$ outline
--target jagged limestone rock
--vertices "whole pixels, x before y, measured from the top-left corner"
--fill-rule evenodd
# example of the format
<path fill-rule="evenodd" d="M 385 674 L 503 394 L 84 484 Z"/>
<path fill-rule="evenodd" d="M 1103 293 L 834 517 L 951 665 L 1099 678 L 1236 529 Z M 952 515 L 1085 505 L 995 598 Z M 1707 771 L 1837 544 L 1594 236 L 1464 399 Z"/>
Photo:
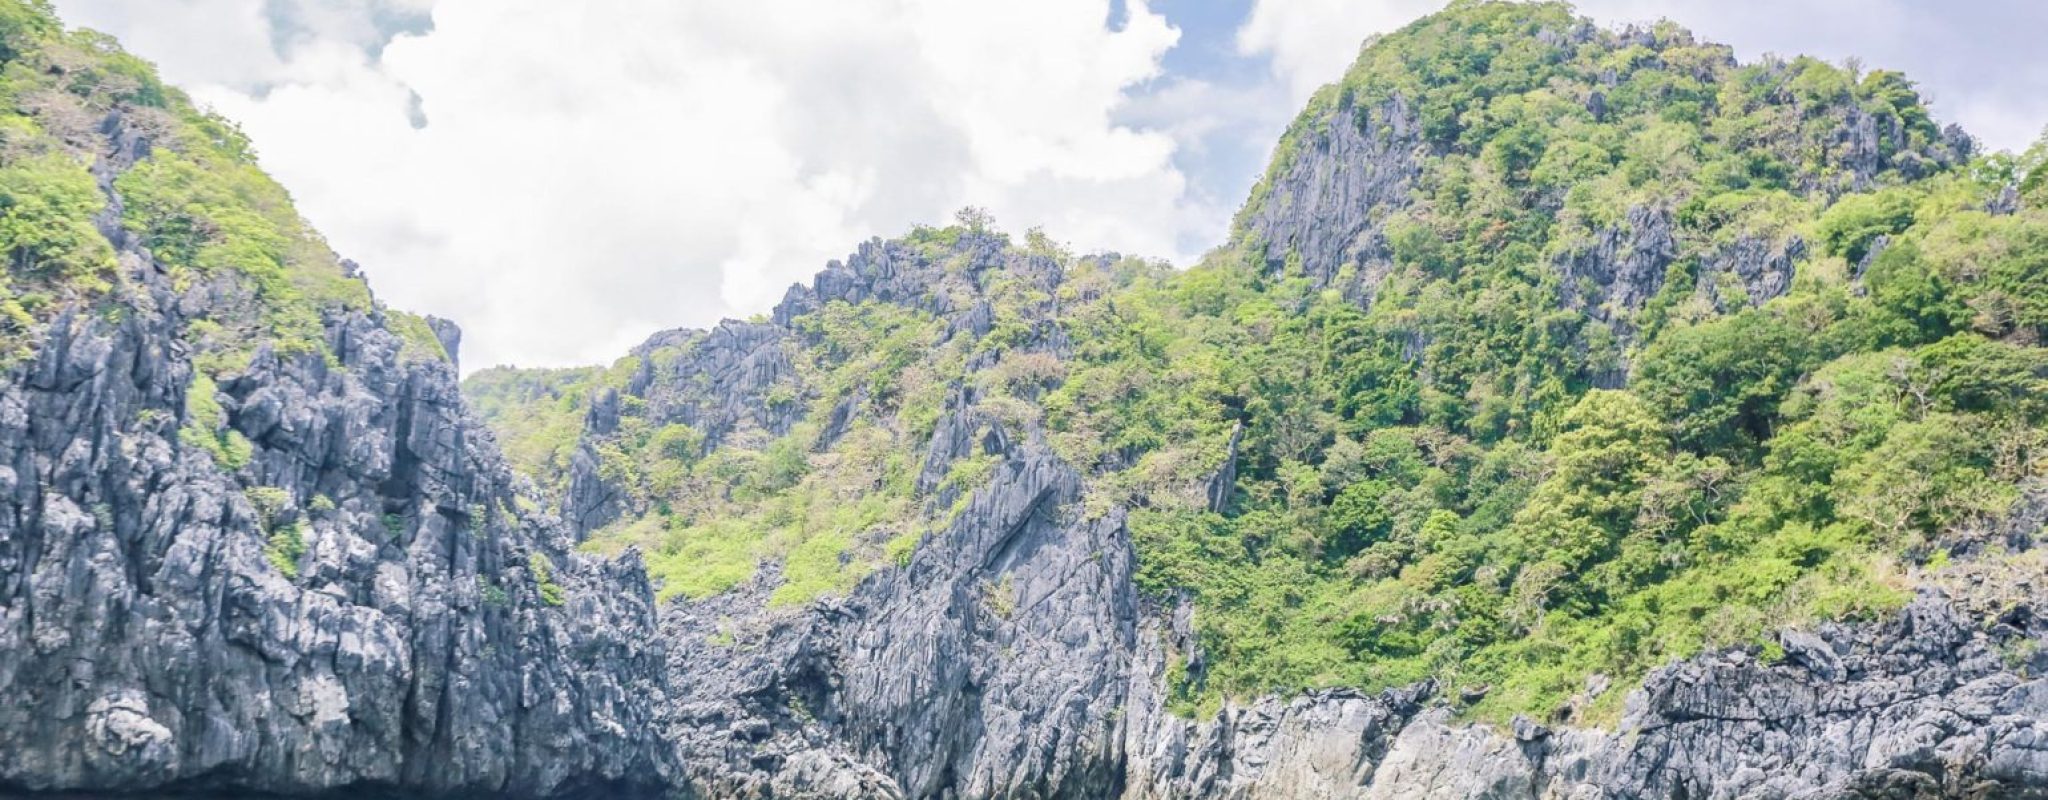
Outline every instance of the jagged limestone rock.
<path fill-rule="evenodd" d="M 9 371 L 0 396 L 0 696 L 0 787 L 131 792 L 163 786 L 301 793 L 369 787 L 418 792 L 544 796 L 582 788 L 656 785 L 671 756 L 649 732 L 660 690 L 652 594 L 636 561 L 601 564 L 570 552 L 566 528 L 523 511 L 488 434 L 465 414 L 451 363 L 401 357 L 402 343 L 373 312 L 329 316 L 325 329 L 328 352 L 283 355 L 261 345 L 246 368 L 220 376 L 217 396 L 201 398 L 182 331 L 228 293 L 216 281 L 178 290 L 131 237 L 114 236 L 128 270 L 124 315 L 65 313 L 48 324 L 32 360 Z M 134 165 L 151 147 L 114 112 L 104 124 L 107 169 Z M 180 432 L 214 427 L 249 444 L 244 464 L 224 463 Z M 567 597 L 559 606 L 543 599 L 529 565 L 543 559 Z M 218 407 L 223 419 L 197 420 L 198 409 Z"/>

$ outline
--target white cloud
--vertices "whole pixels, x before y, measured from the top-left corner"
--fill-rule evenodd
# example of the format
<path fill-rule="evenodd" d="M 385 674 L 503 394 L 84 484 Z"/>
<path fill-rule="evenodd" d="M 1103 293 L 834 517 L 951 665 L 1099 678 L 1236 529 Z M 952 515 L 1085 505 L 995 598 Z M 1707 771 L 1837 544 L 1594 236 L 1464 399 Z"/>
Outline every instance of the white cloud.
<path fill-rule="evenodd" d="M 1244 54 L 1270 57 L 1272 70 L 1286 88 L 1290 107 L 1300 107 L 1320 86 L 1335 81 L 1358 56 L 1362 42 L 1370 36 L 1396 29 L 1443 6 L 1443 0 L 1259 0 L 1238 33 L 1237 45 Z"/>
<path fill-rule="evenodd" d="M 263 13 L 265 0 L 152 0 L 161 3 L 146 16 L 137 13 L 134 0 L 64 0 L 55 4 L 67 23 L 101 30 L 118 36 L 127 50 L 178 65 L 169 78 L 184 86 L 224 83 L 240 83 L 274 73 L 281 65 L 272 48 L 270 28 Z"/>
<path fill-rule="evenodd" d="M 1310 93 L 1343 73 L 1363 41 L 1440 7 L 1443 0 L 1255 0 L 1231 39 L 1232 8 L 1165 4 L 1203 33 L 1201 75 L 1160 73 L 1178 32 L 1140 0 L 1112 31 L 1109 0 L 757 0 L 55 0 L 68 20 L 109 31 L 250 132 L 270 169 L 342 252 L 363 262 L 380 294 L 400 307 L 452 317 L 466 325 L 466 365 L 591 363 L 612 357 L 653 330 L 764 311 L 784 290 L 867 237 L 943 220 L 960 205 L 983 205 L 1014 230 L 1036 225 L 1077 245 L 1187 260 L 1220 238 L 1265 152 Z M 2048 62 L 2033 56 L 2032 34 L 2048 23 L 2048 6 L 2033 0 L 1986 0 L 1952 8 L 1904 0 L 1724 0 L 1581 0 L 1581 9 L 1608 25 L 1671 16 L 1748 57 L 1801 52 L 1907 71 L 1945 120 L 1956 120 L 1995 148 L 2022 148 L 2048 119 Z"/>
<path fill-rule="evenodd" d="M 344 253 L 361 261 L 381 296 L 401 307 L 452 317 L 466 326 L 466 365 L 587 363 L 611 358 L 655 329 L 765 311 L 786 289 L 869 236 L 945 220 L 955 207 L 981 204 L 1016 231 L 1036 224 L 1076 244 L 1172 257 L 1185 230 L 1212 222 L 1187 196 L 1170 135 L 1113 121 L 1128 93 L 1153 78 L 1178 33 L 1138 1 L 1121 27 L 1110 31 L 1108 0 L 1047 0 L 1025 4 L 944 0 L 840 0 L 833 2 L 441 0 L 433 5 L 431 31 L 398 34 L 372 56 L 392 11 L 417 11 L 421 0 L 319 0 L 302 3 L 285 31 L 259 0 L 174 0 L 173 6 L 121 13 L 118 0 L 61 0 L 70 20 L 110 30 L 252 134 L 267 168 L 295 193 L 301 209 Z M 245 64 L 218 60 L 226 51 L 257 53 Z M 415 93 L 425 125 L 410 122 Z"/>

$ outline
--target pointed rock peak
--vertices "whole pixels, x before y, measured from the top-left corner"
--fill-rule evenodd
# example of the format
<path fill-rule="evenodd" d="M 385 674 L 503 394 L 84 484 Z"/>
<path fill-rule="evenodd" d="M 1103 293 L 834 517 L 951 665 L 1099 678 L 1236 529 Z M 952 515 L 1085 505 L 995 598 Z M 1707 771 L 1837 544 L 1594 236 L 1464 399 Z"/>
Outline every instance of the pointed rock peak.
<path fill-rule="evenodd" d="M 1470 262 L 1508 255 L 1532 260 L 1545 254 L 1514 252 L 1512 242 L 1592 238 L 1604 229 L 1626 231 L 1631 210 L 1644 207 L 1683 211 L 1735 192 L 1777 192 L 1823 199 L 1923 177 L 1960 164 L 1974 147 L 1960 129 L 1937 127 L 1912 84 L 1897 73 L 1840 67 L 1809 58 L 1739 63 L 1728 46 L 1701 41 L 1675 23 L 1604 29 L 1560 3 L 1462 2 L 1367 43 L 1345 76 L 1316 93 L 1276 147 L 1271 163 L 1236 219 L 1234 240 L 1276 272 L 1292 264 L 1322 285 L 1345 279 L 1370 284 L 1397 268 L 1457 269 Z M 1754 224 L 1755 219 L 1687 218 L 1702 233 Z"/>

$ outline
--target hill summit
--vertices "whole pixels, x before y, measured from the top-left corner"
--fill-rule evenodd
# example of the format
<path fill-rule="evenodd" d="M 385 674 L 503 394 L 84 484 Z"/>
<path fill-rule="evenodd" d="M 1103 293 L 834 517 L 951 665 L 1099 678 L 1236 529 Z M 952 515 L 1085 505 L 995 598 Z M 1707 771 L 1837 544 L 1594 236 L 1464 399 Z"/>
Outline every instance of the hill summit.
<path fill-rule="evenodd" d="M 859 246 L 757 319 L 658 334 L 608 367 L 481 371 L 457 389 L 455 326 L 382 306 L 255 165 L 248 140 L 100 35 L 63 30 L 41 1 L 0 1 L 0 520 L 0 691 L 0 792 L 181 792 L 316 796 L 1064 798 L 2024 796 L 2048 791 L 2045 568 L 2036 543 L 2048 518 L 2048 149 L 1989 155 L 1934 119 L 1907 78 L 1802 59 L 1744 62 L 1672 24 L 1605 30 L 1556 3 L 1459 2 L 1372 42 L 1290 127 L 1224 245 L 1187 271 L 1123 254 L 1074 254 L 1037 231 L 1014 242 L 979 212 Z"/>

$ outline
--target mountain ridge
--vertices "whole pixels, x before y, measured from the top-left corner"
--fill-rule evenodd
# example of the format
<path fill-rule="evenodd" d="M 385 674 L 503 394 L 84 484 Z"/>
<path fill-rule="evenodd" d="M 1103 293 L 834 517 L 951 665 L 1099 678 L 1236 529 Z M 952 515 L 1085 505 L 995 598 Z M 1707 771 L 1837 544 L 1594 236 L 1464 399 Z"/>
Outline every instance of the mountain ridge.
<path fill-rule="evenodd" d="M 1744 65 L 1672 25 L 1605 31 L 1560 5 L 1462 2 L 1377 40 L 1292 126 L 1226 246 L 1186 272 L 1136 257 L 1069 254 L 1039 233 L 1011 242 L 980 212 L 861 246 L 758 320 L 659 334 L 609 368 L 479 372 L 457 393 L 454 326 L 383 308 L 254 166 L 247 142 L 100 36 L 64 32 L 41 2 L 0 0 L 0 244 L 11 258 L 0 314 L 12 356 L 0 394 L 0 664 L 0 686 L 31 699 L 0 714 L 0 788 L 8 791 L 688 797 L 2034 797 L 2048 790 L 2039 530 L 2048 518 L 2048 353 L 2048 233 L 2035 155 L 1982 157 L 1931 119 L 1904 78 L 1799 60 Z"/>
<path fill-rule="evenodd" d="M 714 603 L 726 626 L 748 629 L 733 597 L 752 597 L 783 620 L 793 605 L 894 603 L 868 584 L 888 583 L 889 562 L 957 534 L 934 525 L 979 482 L 1004 495 L 1004 465 L 1043 446 L 1081 477 L 1065 536 L 1095 520 L 1125 528 L 1134 543 L 1133 593 L 1098 600 L 1113 618 L 1136 621 L 1134 676 L 1125 694 L 1169 747 L 1222 748 L 1234 714 L 1304 725 L 1293 718 L 1434 720 L 1431 703 L 1504 725 L 1523 714 L 1577 725 L 1657 725 L 1681 709 L 1624 713 L 1625 690 L 1673 659 L 1731 647 L 1775 660 L 1788 621 L 1886 620 L 1924 585 L 1950 552 L 1983 551 L 1952 526 L 1995 526 L 2039 503 L 2028 466 L 1987 480 L 2013 481 L 1974 509 L 1877 509 L 1897 478 L 1874 461 L 1811 512 L 1785 510 L 1772 494 L 1815 479 L 1780 472 L 1774 427 L 1842 444 L 1843 431 L 1815 416 L 1839 383 L 1885 359 L 1907 358 L 1932 374 L 2005 359 L 2016 386 L 2043 375 L 2028 332 L 1981 316 L 1967 322 L 1968 286 L 1909 249 L 2014 211 L 2010 179 L 1965 174 L 1975 144 L 1953 126 L 1938 129 L 1902 77 L 1886 72 L 1857 75 L 1810 59 L 1743 64 L 1673 25 L 1605 32 L 1559 5 L 1466 3 L 1375 40 L 1348 76 L 1316 96 L 1238 218 L 1233 242 L 1186 274 L 1120 258 L 1078 260 L 1039 240 L 1020 246 L 983 239 L 986 222 L 966 213 L 958 225 L 867 245 L 793 290 L 766 322 L 728 323 L 598 396 L 591 431 L 646 412 L 651 424 L 676 424 L 655 408 L 727 379 L 730 365 L 765 358 L 778 366 L 752 375 L 748 396 L 781 398 L 777 418 L 734 447 L 780 463 L 780 479 L 747 468 L 704 470 L 730 479 L 680 490 L 604 477 L 608 459 L 643 451 L 626 436 L 585 436 L 574 469 L 583 497 L 610 502 L 589 535 L 603 549 L 634 542 L 689 604 Z M 1132 790 L 1166 797 L 1232 790 L 1215 760 L 1279 754 L 1159 753 L 1148 790 L 1136 755 L 1161 743 L 1133 737 L 1124 744 Z M 830 326 L 929 326 L 922 362 L 905 348 L 877 361 L 814 359 L 822 342 L 796 328 L 836 305 Z M 1708 791 L 1720 767 L 1672 779 L 1602 754 L 1619 745 L 1575 732 L 1575 769 L 1653 791 Z M 1033 604 L 1030 572 L 937 578 L 968 606 L 950 616 Z M 887 382 L 891 357 L 926 397 L 872 393 L 821 367 L 851 363 Z M 1941 543 L 1911 548 L 1902 563 L 1870 543 L 1875 531 L 1950 527 Z M 853 519 L 804 512 L 836 493 L 898 502 Z M 1451 778 L 1557 780 L 1543 757 L 1495 759 L 1498 772 Z M 848 424 L 887 429 L 895 444 L 838 454 Z M 1490 70 L 1481 81 L 1413 82 L 1446 63 Z M 1745 662 L 1719 662 L 1693 679 L 1738 687 Z M 1308 689 L 1328 699 L 1261 707 L 1249 698 Z M 987 287 L 1014 273 L 1037 292 L 999 294 Z M 1336 750 L 1352 763 L 1378 763 L 1392 752 Z M 725 432 L 690 440 L 715 459 Z M 1749 342 L 1769 342 L 1776 357 L 1752 358 Z M 1895 354 L 1961 331 L 1942 348 Z M 915 481 L 900 454 L 924 452 Z M 1661 753 L 1706 744 L 1677 737 Z M 1964 423 L 1959 416 L 1923 420 L 1934 428 Z M 805 464 L 832 472 L 813 487 Z"/>

